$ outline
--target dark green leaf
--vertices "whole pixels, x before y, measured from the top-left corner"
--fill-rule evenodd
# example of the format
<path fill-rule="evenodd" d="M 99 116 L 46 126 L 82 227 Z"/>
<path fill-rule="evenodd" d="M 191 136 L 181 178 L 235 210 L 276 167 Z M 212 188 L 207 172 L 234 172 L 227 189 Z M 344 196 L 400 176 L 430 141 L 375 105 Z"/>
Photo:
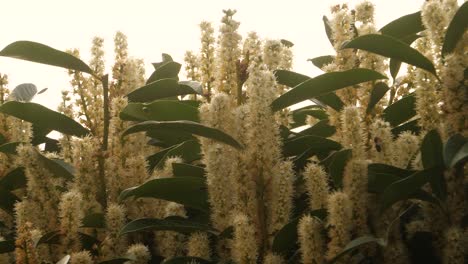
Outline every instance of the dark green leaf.
<path fill-rule="evenodd" d="M 329 121 L 327 120 L 321 120 L 311 127 L 304 130 L 300 132 L 300 134 L 305 135 L 313 135 L 321 137 L 329 137 L 335 134 L 336 130 L 337 129 L 333 126 L 329 125 Z"/>
<path fill-rule="evenodd" d="M 330 55 L 326 55 L 324 56 L 320 56 L 315 58 L 309 59 L 307 60 L 310 61 L 314 64 L 312 65 L 314 65 L 320 69 L 321 69 L 325 66 L 333 62 L 335 58 L 335 56 Z"/>
<path fill-rule="evenodd" d="M 417 12 L 407 15 L 403 16 L 389 23 L 383 27 L 379 30 L 382 34 L 391 36 L 397 38 L 403 38 L 409 35 L 415 34 L 424 30 L 424 27 L 421 18 L 421 12 Z"/>
<path fill-rule="evenodd" d="M 10 191 L 25 187 L 27 182 L 25 174 L 24 169 L 23 167 L 19 167 L 14 169 L 9 172 L 4 176 L 0 178 L 0 186 L 1 186 L 7 190 Z"/>
<path fill-rule="evenodd" d="M 154 140 L 156 140 L 156 145 L 159 146 L 166 148 L 175 145 L 179 144 L 186 141 L 192 140 L 196 140 L 196 139 L 191 133 L 184 131 L 180 130 L 164 129 L 160 129 L 156 130 L 153 130 L 149 131 L 148 130 L 146 134 Z"/>
<path fill-rule="evenodd" d="M 396 137 L 401 133 L 405 131 L 409 131 L 415 134 L 416 135 L 420 133 L 421 129 L 418 124 L 419 120 L 419 118 L 402 124 L 396 127 L 395 127 L 391 130 L 394 137 Z"/>
<path fill-rule="evenodd" d="M 442 140 L 437 130 L 430 130 L 425 136 L 422 142 L 421 147 L 421 156 L 423 167 L 427 169 L 434 167 L 440 167 L 444 165 L 443 154 L 443 145 Z"/>
<path fill-rule="evenodd" d="M 127 95 L 129 101 L 134 102 L 151 102 L 157 99 L 172 97 L 181 95 L 192 94 L 198 94 L 192 87 L 185 85 L 180 85 L 177 80 L 173 79 L 160 79 L 137 89 L 133 91 Z"/>
<path fill-rule="evenodd" d="M 103 213 L 94 213 L 86 215 L 82 221 L 82 226 L 80 227 L 95 228 L 104 228 L 105 226 L 105 218 Z"/>
<path fill-rule="evenodd" d="M 4 210 L 6 212 L 10 214 L 13 214 L 14 208 L 14 204 L 20 200 L 18 197 L 2 186 L 0 186 L 0 208 Z"/>
<path fill-rule="evenodd" d="M 155 70 L 156 70 L 165 64 L 169 62 L 172 62 L 173 60 L 173 59 L 169 54 L 163 53 L 162 54 L 162 60 L 161 62 L 153 63 L 152 64 Z"/>
<path fill-rule="evenodd" d="M 203 224 L 198 223 L 191 220 L 180 217 L 170 217 L 172 218 L 161 219 L 151 218 L 147 218 L 137 219 L 125 225 L 120 232 L 121 235 L 135 232 L 151 230 L 154 231 L 173 231 L 183 233 L 190 233 L 199 231 L 212 233 L 217 234 L 218 232 L 210 226 Z"/>
<path fill-rule="evenodd" d="M 302 216 L 291 221 L 285 225 L 276 233 L 274 238 L 272 247 L 272 251 L 278 254 L 284 254 L 291 250 L 295 247 L 298 240 L 297 230 L 297 226 L 299 221 Z M 316 217 L 321 220 L 324 220 L 326 213 L 326 209 L 317 209 L 307 214 L 314 217 Z"/>
<path fill-rule="evenodd" d="M 275 75 L 277 79 L 278 84 L 285 85 L 289 87 L 294 87 L 312 78 L 308 77 L 308 76 L 297 73 L 291 71 L 283 70 L 276 70 Z M 341 100 L 336 94 L 332 93 L 328 93 L 323 95 L 316 97 L 316 99 L 310 99 L 314 102 L 319 105 L 323 106 L 323 104 L 327 105 L 331 107 L 336 111 L 340 111 L 344 105 L 344 104 Z"/>
<path fill-rule="evenodd" d="M 389 67 L 390 71 L 392 77 L 394 82 L 397 76 L 401 66 L 401 61 L 394 59 L 390 59 Z M 415 34 L 411 34 L 413 35 L 409 35 L 401 39 L 401 40 L 409 45 L 410 45 L 417 39 L 422 36 Z"/>
<path fill-rule="evenodd" d="M 318 153 L 327 153 L 334 150 L 339 150 L 342 146 L 338 143 L 332 140 L 326 138 L 310 135 L 306 136 L 300 136 L 287 141 L 284 146 L 283 153 L 286 157 L 298 155 L 311 148 Z"/>
<path fill-rule="evenodd" d="M 17 147 L 21 144 L 25 144 L 22 142 L 9 142 L 11 143 L 7 143 L 0 146 L 0 152 L 7 154 L 16 154 L 16 151 Z"/>
<path fill-rule="evenodd" d="M 44 164 L 44 168 L 45 168 L 51 172 L 53 177 L 57 177 L 58 178 L 62 177 L 68 180 L 72 180 L 74 177 L 73 172 L 74 174 L 74 169 L 71 165 L 67 163 L 62 160 L 56 159 L 50 159 L 43 155 L 38 151 L 37 150 L 38 157 L 40 161 Z"/>
<path fill-rule="evenodd" d="M 192 257 L 188 256 L 186 257 L 176 257 L 168 259 L 163 261 L 162 264 L 185 264 L 189 263 L 206 264 L 214 264 L 215 262 L 204 259 L 197 257 Z"/>
<path fill-rule="evenodd" d="M 428 71 L 436 76 L 435 68 L 431 61 L 425 57 L 418 51 L 402 41 L 386 35 L 370 34 L 358 37 L 343 45 L 343 49 L 351 48 L 364 50 L 370 52 L 383 56 L 401 61 Z"/>
<path fill-rule="evenodd" d="M 463 34 L 465 33 L 468 26 L 468 2 L 464 2 L 458 10 L 449 25 L 447 29 L 442 50 L 442 56 L 452 52 L 455 48 L 457 44 L 462 38 Z M 466 43 L 463 44 L 466 45 Z"/>
<path fill-rule="evenodd" d="M 218 240 L 225 239 L 232 239 L 234 236 L 234 227 L 232 226 L 230 226 L 226 228 L 217 236 Z"/>
<path fill-rule="evenodd" d="M 7 240 L 3 241 L 0 241 L 0 254 L 9 253 L 15 251 L 15 240 Z"/>
<path fill-rule="evenodd" d="M 459 163 L 467 160 L 468 154 L 468 143 L 465 143 L 455 155 L 451 161 L 450 166 L 450 167 L 454 167 L 459 164 Z"/>
<path fill-rule="evenodd" d="M 130 103 L 124 108 L 120 114 L 120 118 L 124 120 L 135 121 L 146 121 L 150 120 L 157 121 L 168 121 L 187 120 L 197 122 L 199 121 L 198 112 L 198 108 L 192 106 L 186 103 L 183 103 L 179 101 L 169 100 L 158 100 L 151 103 Z"/>
<path fill-rule="evenodd" d="M 416 171 L 407 170 L 385 164 L 374 163 L 368 165 L 368 188 L 369 192 L 374 193 L 380 194 L 391 184 L 397 181 L 409 176 Z"/>
<path fill-rule="evenodd" d="M 178 75 L 181 68 L 181 64 L 178 63 L 173 61 L 169 61 L 159 66 L 152 74 L 148 79 L 146 83 L 147 84 L 149 84 L 158 80 L 165 79 L 173 79 L 177 81 L 178 81 Z"/>
<path fill-rule="evenodd" d="M 418 191 L 425 184 L 430 181 L 431 177 L 435 174 L 440 173 L 440 168 L 430 168 L 422 171 L 418 171 L 411 175 L 405 178 L 400 180 L 393 183 L 385 189 L 381 197 L 380 204 L 380 211 L 383 212 L 390 207 L 395 203 L 402 200 L 408 199 L 412 195 Z"/>
<path fill-rule="evenodd" d="M 1 51 L 0 52 L 0 56 L 2 56 L 24 60 L 50 65 L 56 66 L 88 73 L 94 75 L 94 74 L 90 67 L 83 62 L 79 59 L 69 54 L 39 43 L 28 41 L 18 41 L 10 44 Z"/>
<path fill-rule="evenodd" d="M 7 142 L 7 140 L 4 135 L 0 134 L 0 145 L 2 145 Z"/>
<path fill-rule="evenodd" d="M 154 168 L 150 162 L 150 170 L 153 170 L 155 168 L 162 169 L 164 166 L 167 159 L 171 157 L 181 157 L 183 161 L 187 162 L 191 162 L 200 159 L 201 157 L 200 143 L 194 139 L 190 141 L 186 141 L 172 148 L 164 154 L 164 156 L 159 160 L 157 164 L 156 163 Z"/>
<path fill-rule="evenodd" d="M 207 199 L 207 192 L 204 178 L 196 177 L 176 177 L 172 178 L 161 178 L 148 181 L 141 185 L 124 190 L 120 195 L 119 199 L 122 200 L 134 196 L 135 198 L 148 197 L 170 201 L 182 204 L 203 211 L 208 211 L 209 205 Z"/>
<path fill-rule="evenodd" d="M 74 120 L 67 116 L 49 109 L 49 108 L 43 106 L 35 103 L 22 102 L 10 101 L 0 106 L 0 112 L 35 124 L 45 129 L 55 130 L 64 134 L 77 136 L 80 137 L 87 135 L 89 131 Z"/>
<path fill-rule="evenodd" d="M 41 244 L 59 244 L 60 242 L 60 237 L 62 236 L 60 233 L 60 231 L 52 231 L 45 234 L 38 239 L 35 244 L 36 247 Z"/>
<path fill-rule="evenodd" d="M 180 130 L 191 133 L 198 136 L 204 137 L 227 144 L 237 148 L 242 148 L 242 145 L 229 135 L 217 129 L 205 126 L 201 124 L 194 122 L 181 120 L 183 121 L 168 121 L 164 122 L 150 121 L 146 121 L 135 125 L 131 127 L 124 131 L 123 136 L 138 132 L 144 131 L 159 130 L 157 129 L 173 130 L 177 131 Z"/>
<path fill-rule="evenodd" d="M 455 134 L 448 139 L 444 147 L 444 154 L 443 152 L 444 159 L 444 163 L 446 168 L 450 168 L 453 159 L 458 152 L 463 146 L 467 141 L 467 139 L 460 134 Z"/>
<path fill-rule="evenodd" d="M 374 85 L 370 95 L 370 99 L 367 108 L 366 113 L 370 113 L 377 104 L 385 95 L 389 89 L 389 88 L 386 83 L 381 82 L 379 82 Z"/>
<path fill-rule="evenodd" d="M 386 78 L 385 76 L 377 72 L 367 69 L 352 69 L 347 71 L 326 73 L 305 81 L 297 85 L 289 91 L 285 93 L 272 102 L 272 109 L 275 111 L 279 110 L 308 99 L 327 94 L 334 91 L 361 83 Z"/>
<path fill-rule="evenodd" d="M 203 177 L 205 176 L 205 172 L 204 168 L 197 166 L 185 163 L 172 163 L 173 172 L 174 176 L 179 177 L 184 177 L 188 176 L 193 177 Z"/>
<path fill-rule="evenodd" d="M 127 258 L 117 258 L 109 260 L 99 262 L 99 264 L 119 264 L 129 263 L 133 262 L 131 260 L 133 259 Z"/>
<path fill-rule="evenodd" d="M 326 34 L 328 39 L 330 42 L 332 46 L 334 46 L 334 42 L 332 29 L 329 22 L 328 18 L 325 16 L 324 15 L 322 19 L 324 24 Z"/>
<path fill-rule="evenodd" d="M 149 170 L 153 170 L 156 166 L 166 155 L 170 150 L 178 146 L 176 145 L 174 145 L 159 151 L 158 152 L 154 154 L 149 156 L 146 158 L 148 162 L 148 167 L 151 169 Z"/>
<path fill-rule="evenodd" d="M 342 181 L 345 167 L 346 167 L 347 162 L 351 159 L 352 155 L 352 150 L 350 149 L 344 149 L 334 153 L 327 158 L 327 160 L 330 159 L 330 160 L 326 162 L 327 164 L 326 166 L 328 174 L 330 175 L 336 188 L 340 188 L 342 185 Z"/>
<path fill-rule="evenodd" d="M 101 242 L 95 237 L 84 233 L 79 232 L 78 234 L 82 245 L 84 250 L 88 250 L 89 251 L 94 255 L 98 254 L 96 249 Z"/>
<path fill-rule="evenodd" d="M 370 235 L 365 235 L 367 236 L 362 236 L 353 240 L 346 245 L 340 253 L 331 260 L 330 260 L 329 264 L 336 263 L 337 260 L 346 254 L 358 248 L 363 245 L 371 243 L 376 243 L 381 246 L 384 247 L 386 246 L 386 242 L 384 239 L 375 237 Z"/>
<path fill-rule="evenodd" d="M 414 94 L 411 94 L 395 102 L 391 105 L 386 108 L 383 112 L 383 116 L 382 116 L 385 121 L 389 122 L 392 127 L 394 127 L 410 119 L 416 115 L 415 104 L 416 100 Z"/>

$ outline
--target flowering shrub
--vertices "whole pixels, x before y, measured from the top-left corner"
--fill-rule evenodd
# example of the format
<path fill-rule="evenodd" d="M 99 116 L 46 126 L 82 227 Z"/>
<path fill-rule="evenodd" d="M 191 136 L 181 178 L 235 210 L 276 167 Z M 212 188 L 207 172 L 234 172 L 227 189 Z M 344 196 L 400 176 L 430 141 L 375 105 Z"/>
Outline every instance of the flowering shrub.
<path fill-rule="evenodd" d="M 460 7 L 452 0 L 424 2 L 421 11 L 395 20 L 379 30 L 374 27 L 373 5 L 365 0 L 352 9 L 345 5 L 333 6 L 331 19 L 324 17 L 325 30 L 337 54 L 310 59 L 325 73 L 313 78 L 292 71 L 292 43 L 286 40 L 263 40 L 253 31 L 243 40 L 237 32 L 240 23 L 234 20 L 235 11 L 225 9 L 217 43 L 211 23 L 200 23 L 202 45 L 199 53 L 187 52 L 185 57 L 187 81 L 179 81 L 181 65 L 164 53 L 162 62 L 153 63 L 155 70 L 145 82 L 143 62 L 128 56 L 126 37 L 120 32 L 115 35 L 115 58 L 111 79 L 105 72 L 101 38 L 94 38 L 89 65 L 80 60 L 78 50 L 62 52 L 38 43 L 24 41 L 14 42 L 0 51 L 0 55 L 62 67 L 69 70 L 72 90 L 63 92 L 62 101 L 57 113 L 37 104 L 8 97 L 7 77 L 0 74 L 0 263 L 311 263 L 465 263 L 467 252 L 466 162 L 468 157 L 467 88 L 467 3 Z M 50 131 L 61 132 L 59 139 L 47 137 Z M 17 94 L 35 94 L 28 85 L 16 89 L 30 89 Z"/>

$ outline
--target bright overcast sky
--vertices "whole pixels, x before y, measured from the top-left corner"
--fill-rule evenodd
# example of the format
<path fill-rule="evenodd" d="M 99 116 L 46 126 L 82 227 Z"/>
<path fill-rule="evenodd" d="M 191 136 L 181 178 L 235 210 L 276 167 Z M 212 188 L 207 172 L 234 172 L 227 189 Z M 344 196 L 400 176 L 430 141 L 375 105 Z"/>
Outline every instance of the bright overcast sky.
<path fill-rule="evenodd" d="M 345 1 L 327 0 L 320 1 L 308 0 L 171 0 L 166 1 L 156 0 L 135 0 L 131 1 L 115 0 L 83 0 L 79 1 L 57 0 L 0 0 L 1 9 L 0 22 L 2 26 L 0 41 L 0 49 L 17 40 L 27 40 L 39 42 L 61 50 L 72 48 L 79 48 L 84 60 L 88 61 L 91 41 L 94 36 L 105 38 L 106 63 L 113 63 L 113 37 L 116 31 L 121 31 L 128 36 L 129 52 L 131 56 L 144 59 L 148 76 L 152 70 L 151 62 L 161 61 L 161 53 L 168 53 L 177 61 L 182 63 L 185 50 L 198 50 L 200 45 L 198 24 L 204 20 L 212 22 L 217 30 L 223 9 L 236 9 L 237 13 L 234 18 L 241 22 L 240 33 L 245 37 L 247 32 L 256 31 L 262 38 L 279 39 L 286 39 L 294 43 L 294 71 L 313 76 L 319 73 L 307 59 L 322 55 L 332 54 L 333 51 L 326 37 L 323 27 L 322 16 L 328 15 L 330 6 Z M 21 83 L 35 83 L 39 90 L 48 86 L 49 91 L 36 97 L 35 101 L 54 109 L 60 99 L 60 91 L 68 88 L 69 77 L 64 69 L 0 57 L 0 73 L 9 75 L 10 89 Z M 376 22 L 378 28 L 399 17 L 419 10 L 424 0 L 375 0 L 376 10 Z M 347 1 L 351 7 L 361 0 Z"/>

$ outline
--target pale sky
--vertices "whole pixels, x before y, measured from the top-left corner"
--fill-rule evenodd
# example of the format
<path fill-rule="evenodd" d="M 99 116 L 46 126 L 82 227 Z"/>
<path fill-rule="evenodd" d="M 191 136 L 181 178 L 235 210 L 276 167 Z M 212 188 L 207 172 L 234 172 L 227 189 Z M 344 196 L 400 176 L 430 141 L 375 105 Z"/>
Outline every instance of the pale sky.
<path fill-rule="evenodd" d="M 105 39 L 106 63 L 110 72 L 110 66 L 113 62 L 113 37 L 116 31 L 122 31 L 128 38 L 130 56 L 144 59 L 148 77 L 152 71 L 151 63 L 161 61 L 161 53 L 168 53 L 178 62 L 183 63 L 183 56 L 186 50 L 198 51 L 200 45 L 198 24 L 203 20 L 212 22 L 217 32 L 223 9 L 237 9 L 237 14 L 233 17 L 240 22 L 240 33 L 245 37 L 248 32 L 256 31 L 260 37 L 272 39 L 286 39 L 294 43 L 294 70 L 303 74 L 314 76 L 320 73 L 307 59 L 323 55 L 334 54 L 323 28 L 322 15 L 329 15 L 329 7 L 345 1 L 329 0 L 318 1 L 310 0 L 169 0 L 135 0 L 131 1 L 115 0 L 83 0 L 79 1 L 57 0 L 0 0 L 1 13 L 0 18 L 1 31 L 0 36 L 0 49 L 17 40 L 27 40 L 39 42 L 61 50 L 72 48 L 79 48 L 84 61 L 88 62 L 92 38 L 97 35 Z M 69 77 L 65 70 L 60 68 L 0 57 L 0 73 L 9 75 L 10 89 L 21 83 L 33 83 L 40 89 L 48 87 L 48 91 L 36 97 L 34 101 L 45 105 L 55 110 L 56 106 L 60 100 L 60 91 L 69 88 Z M 376 22 L 378 28 L 399 17 L 419 10 L 424 0 L 374 0 L 376 7 Z M 352 7 L 361 0 L 346 1 Z"/>

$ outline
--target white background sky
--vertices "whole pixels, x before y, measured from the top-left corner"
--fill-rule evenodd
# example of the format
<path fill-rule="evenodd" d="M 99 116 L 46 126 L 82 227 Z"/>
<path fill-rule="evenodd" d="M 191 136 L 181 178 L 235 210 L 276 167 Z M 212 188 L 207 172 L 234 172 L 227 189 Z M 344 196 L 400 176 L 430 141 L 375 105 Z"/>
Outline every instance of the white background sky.
<path fill-rule="evenodd" d="M 168 53 L 177 61 L 183 63 L 183 56 L 186 50 L 198 51 L 200 45 L 198 24 L 204 20 L 212 22 L 217 32 L 223 9 L 237 9 L 236 20 L 241 22 L 239 31 L 245 37 L 248 32 L 255 31 L 263 38 L 278 39 L 286 39 L 294 43 L 294 70 L 310 76 L 315 76 L 320 72 L 306 59 L 334 53 L 323 28 L 322 15 L 329 15 L 329 6 L 346 1 L 329 0 L 166 0 L 135 0 L 131 1 L 115 0 L 83 0 L 79 1 L 59 0 L 0 0 L 0 7 L 2 11 L 0 15 L 0 49 L 17 40 L 27 40 L 39 42 L 61 50 L 72 48 L 79 48 L 84 62 L 88 61 L 92 38 L 97 35 L 105 39 L 106 62 L 109 70 L 113 60 L 113 35 L 119 30 L 126 34 L 128 38 L 130 56 L 144 59 L 148 76 L 153 71 L 150 63 L 161 61 L 161 53 Z M 60 68 L 0 57 L 0 73 L 9 75 L 9 88 L 13 89 L 16 85 L 27 82 L 36 84 L 39 90 L 48 86 L 49 91 L 36 97 L 34 101 L 55 109 L 60 99 L 60 91 L 69 88 L 69 78 L 65 70 Z M 374 0 L 376 7 L 376 22 L 378 28 L 399 17 L 419 10 L 424 0 Z M 352 7 L 361 0 L 347 1 Z"/>

